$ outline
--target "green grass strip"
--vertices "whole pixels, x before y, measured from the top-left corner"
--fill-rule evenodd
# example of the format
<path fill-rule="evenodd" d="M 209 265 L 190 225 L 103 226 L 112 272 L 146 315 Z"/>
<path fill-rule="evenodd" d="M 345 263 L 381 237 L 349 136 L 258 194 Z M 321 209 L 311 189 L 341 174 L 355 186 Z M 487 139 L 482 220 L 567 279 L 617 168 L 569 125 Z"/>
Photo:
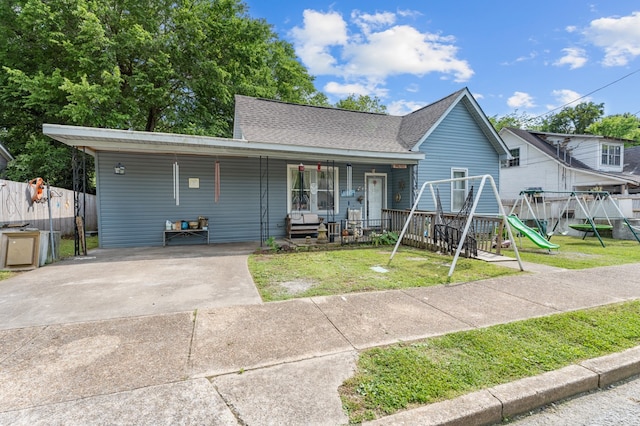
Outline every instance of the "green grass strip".
<path fill-rule="evenodd" d="M 506 268 L 477 260 L 460 258 L 452 280 L 448 276 L 452 257 L 431 252 L 403 247 L 389 264 L 389 260 L 393 247 L 371 247 L 367 248 L 328 250 L 313 252 L 297 252 L 282 254 L 255 254 L 249 257 L 248 267 L 264 302 L 303 297 L 344 294 L 358 292 L 431 286 L 453 282 L 465 282 L 516 274 L 517 270 Z M 377 272 L 374 267 L 384 268 L 385 272 Z"/>
<path fill-rule="evenodd" d="M 424 340 L 368 350 L 360 354 L 356 374 L 340 387 L 342 401 L 352 423 L 356 423 L 391 414 L 397 411 L 456 397 L 474 391 L 554 370 L 589 359 L 624 350 L 640 344 L 640 301 L 625 303 L 527 320 L 452 334 Z"/>

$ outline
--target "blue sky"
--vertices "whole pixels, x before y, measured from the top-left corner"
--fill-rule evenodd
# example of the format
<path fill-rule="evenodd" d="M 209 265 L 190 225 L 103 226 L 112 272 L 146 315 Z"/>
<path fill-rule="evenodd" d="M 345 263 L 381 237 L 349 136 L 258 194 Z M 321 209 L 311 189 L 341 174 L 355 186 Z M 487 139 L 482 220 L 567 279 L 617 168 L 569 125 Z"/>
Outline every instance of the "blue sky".
<path fill-rule="evenodd" d="M 250 17 L 265 19 L 281 38 L 293 44 L 301 61 L 315 78 L 316 87 L 327 95 L 332 103 L 352 93 L 379 97 L 392 115 L 403 115 L 467 86 L 488 116 L 509 114 L 515 111 L 532 116 L 541 115 L 586 95 L 580 102 L 605 103 L 605 115 L 629 112 L 640 115 L 640 71 L 640 50 L 640 3 L 636 1 L 604 0 L 590 2 L 573 0 L 523 2 L 498 0 L 472 1 L 400 0 L 393 2 L 375 0 L 329 1 L 245 0 Z"/>

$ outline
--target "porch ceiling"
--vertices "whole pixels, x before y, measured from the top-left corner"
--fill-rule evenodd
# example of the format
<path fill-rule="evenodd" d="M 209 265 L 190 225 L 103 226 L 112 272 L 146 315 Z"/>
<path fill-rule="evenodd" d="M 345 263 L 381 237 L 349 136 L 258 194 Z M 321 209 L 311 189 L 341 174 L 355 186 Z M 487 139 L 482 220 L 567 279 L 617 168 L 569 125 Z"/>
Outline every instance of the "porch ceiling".
<path fill-rule="evenodd" d="M 317 161 L 319 157 L 323 160 L 350 161 L 374 164 L 416 164 L 424 158 L 424 154 L 416 152 L 397 153 L 331 148 L 315 148 L 293 145 L 284 145 L 243 140 L 189 135 L 107 129 L 49 124 L 43 124 L 43 134 L 68 145 L 79 148 L 84 148 L 92 155 L 99 151 L 191 155 L 258 157 L 262 156 L 295 161 L 307 160 Z"/>

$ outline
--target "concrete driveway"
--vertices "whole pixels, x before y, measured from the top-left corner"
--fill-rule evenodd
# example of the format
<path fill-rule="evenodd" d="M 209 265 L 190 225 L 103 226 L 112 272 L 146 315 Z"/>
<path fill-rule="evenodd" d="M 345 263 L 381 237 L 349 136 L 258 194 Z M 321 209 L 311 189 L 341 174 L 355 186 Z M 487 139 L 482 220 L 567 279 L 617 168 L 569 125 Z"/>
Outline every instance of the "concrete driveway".
<path fill-rule="evenodd" d="M 262 303 L 247 267 L 247 256 L 258 247 L 259 243 L 230 243 L 222 244 L 92 250 L 88 256 L 68 259 L 30 271 L 0 282 L 0 329 L 8 329 L 34 326 L 162 314 L 212 308 Z"/>

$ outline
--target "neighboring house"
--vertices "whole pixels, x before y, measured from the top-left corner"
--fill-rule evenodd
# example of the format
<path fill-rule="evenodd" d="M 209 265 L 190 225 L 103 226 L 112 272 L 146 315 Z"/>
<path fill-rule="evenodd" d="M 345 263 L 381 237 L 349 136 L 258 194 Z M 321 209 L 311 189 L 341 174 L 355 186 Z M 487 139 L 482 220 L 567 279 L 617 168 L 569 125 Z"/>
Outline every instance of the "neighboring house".
<path fill-rule="evenodd" d="M 289 214 L 314 213 L 333 223 L 346 218 L 348 209 L 359 209 L 364 220 L 377 220 L 384 208 L 409 209 L 420 186 L 426 181 L 490 174 L 499 183 L 500 159 L 508 156 L 507 148 L 487 119 L 468 89 L 463 89 L 404 117 L 293 104 L 236 95 L 233 139 L 160 133 L 115 130 L 45 124 L 43 130 L 46 135 L 95 156 L 100 247 L 150 246 L 163 244 L 162 232 L 166 220 L 194 220 L 201 216 L 209 218 L 211 242 L 257 241 L 285 235 L 285 217 Z M 459 209 L 469 188 L 467 184 L 448 185 L 439 190 L 445 212 Z M 498 212 L 495 200 L 489 189 L 479 204 L 478 212 Z M 431 197 L 424 197 L 419 208 L 435 210 Z"/>
<path fill-rule="evenodd" d="M 624 148 L 624 162 L 623 173 L 628 176 L 633 178 L 640 179 L 640 146 L 633 146 L 635 147 Z M 630 188 L 629 193 L 640 193 L 640 187 L 636 187 L 634 188 Z"/>
<path fill-rule="evenodd" d="M 0 143 L 0 176 L 2 176 L 5 169 L 6 169 L 7 165 L 13 158 L 6 148 Z"/>
<path fill-rule="evenodd" d="M 577 135 L 530 131 L 514 128 L 503 128 L 499 134 L 507 145 L 512 158 L 503 162 L 500 174 L 501 180 L 500 195 L 503 200 L 513 200 L 519 197 L 520 192 L 529 188 L 539 188 L 551 192 L 556 191 L 560 192 L 598 189 L 608 191 L 613 194 L 625 194 L 640 185 L 640 176 L 634 176 L 624 172 L 625 157 L 624 140 L 592 135 Z"/>

